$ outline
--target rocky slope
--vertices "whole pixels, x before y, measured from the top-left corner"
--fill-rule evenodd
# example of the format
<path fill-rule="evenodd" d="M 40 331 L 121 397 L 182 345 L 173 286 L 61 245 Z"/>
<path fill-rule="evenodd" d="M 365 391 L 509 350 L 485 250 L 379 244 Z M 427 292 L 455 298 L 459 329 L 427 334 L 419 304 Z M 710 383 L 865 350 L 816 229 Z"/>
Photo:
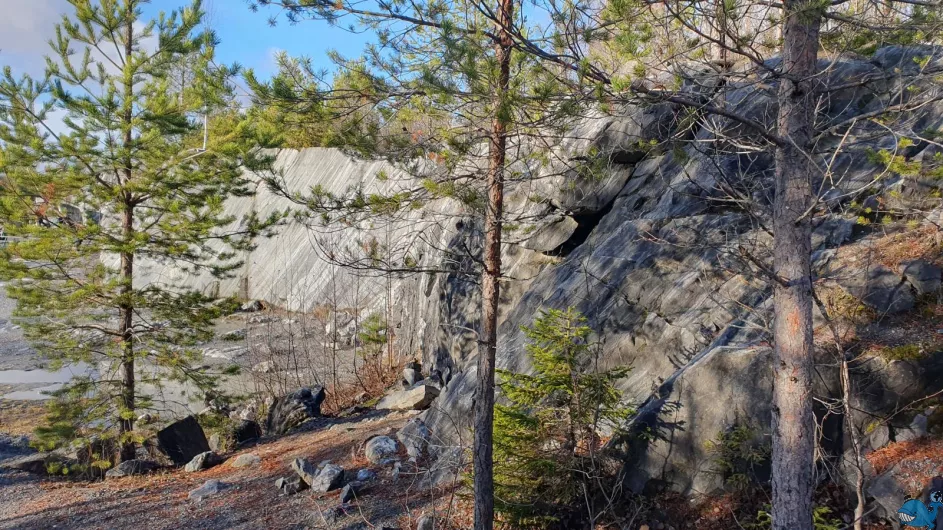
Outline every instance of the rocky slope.
<path fill-rule="evenodd" d="M 625 108 L 619 115 L 585 120 L 557 149 L 560 160 L 592 155 L 608 168 L 603 178 L 581 178 L 577 172 L 557 167 L 520 168 L 535 173 L 509 183 L 510 217 L 525 219 L 508 238 L 520 244 L 507 245 L 498 364 L 504 369 L 527 370 L 520 325 L 531 323 L 539 308 L 576 306 L 600 334 L 602 365 L 631 365 L 633 370 L 621 389 L 642 411 L 632 427 L 656 434 L 649 443 L 633 446 L 632 488 L 666 484 L 684 492 L 707 492 L 723 483 L 704 444 L 735 424 L 769 425 L 770 377 L 767 325 L 772 294 L 752 258 L 768 260 L 769 238 L 762 213 L 747 210 L 736 198 L 749 198 L 761 211 L 770 204 L 772 158 L 756 146 L 756 134 L 728 120 L 702 116 L 692 122 L 681 108 L 665 104 Z M 474 261 L 462 253 L 480 246 L 480 228 L 473 214 L 457 202 L 442 198 L 410 212 L 390 226 L 320 227 L 291 222 L 245 257 L 246 265 L 237 278 L 221 282 L 155 266 L 150 279 L 182 281 L 214 293 L 263 299 L 282 306 L 308 310 L 326 306 L 382 312 L 388 298 L 394 301 L 398 351 L 421 357 L 426 368 L 448 382 L 426 422 L 458 446 L 470 426 L 479 299 Z M 906 142 L 868 119 L 927 80 L 921 69 L 940 67 L 940 49 L 894 47 L 881 49 L 872 58 L 842 57 L 823 62 L 823 76 L 844 87 L 823 95 L 818 115 L 824 128 L 843 126 L 856 117 L 869 124 L 850 137 L 831 132 L 820 139 L 825 178 L 818 184 L 823 196 L 814 229 L 815 266 L 822 288 L 849 295 L 879 317 L 904 312 L 939 289 L 939 181 L 920 172 L 900 173 L 874 155 L 884 148 L 909 160 L 932 162 L 941 149 L 930 141 Z M 338 194 L 357 186 L 385 193 L 410 184 L 408 178 L 382 163 L 355 161 L 329 148 L 280 152 L 277 165 L 289 188 L 302 192 L 318 186 Z M 861 367 L 867 378 L 866 414 L 883 416 L 894 407 L 940 388 L 940 365 L 931 354 L 916 361 L 875 358 Z M 426 272 L 383 278 L 334 267 L 325 259 L 368 244 L 371 238 L 415 259 Z M 714 98 L 756 121 L 773 126 L 776 86 L 758 74 L 716 90 Z M 898 122 L 915 137 L 943 126 L 943 105 L 931 95 L 927 103 Z M 252 209 L 264 213 L 292 206 L 262 186 L 254 199 L 231 200 L 228 209 L 239 217 Z M 882 239 L 905 228 L 927 239 L 927 244 L 895 257 L 880 254 Z M 833 360 L 824 353 L 816 393 L 828 396 L 837 390 Z M 823 449 L 838 455 L 845 449 L 840 426 L 830 419 L 823 431 Z M 690 139 L 669 149 L 651 148 L 649 140 Z M 884 225 L 876 210 L 892 211 Z"/>

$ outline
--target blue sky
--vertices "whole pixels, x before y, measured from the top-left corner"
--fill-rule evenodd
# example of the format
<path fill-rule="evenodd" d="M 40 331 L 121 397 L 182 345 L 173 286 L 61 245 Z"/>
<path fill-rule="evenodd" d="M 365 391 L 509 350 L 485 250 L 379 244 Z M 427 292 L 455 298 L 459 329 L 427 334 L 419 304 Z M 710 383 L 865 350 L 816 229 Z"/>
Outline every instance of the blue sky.
<path fill-rule="evenodd" d="M 208 22 L 222 40 L 216 54 L 220 61 L 228 64 L 237 62 L 247 68 L 253 68 L 260 76 L 268 76 L 274 71 L 275 65 L 273 58 L 278 51 L 283 50 L 294 56 L 307 55 L 318 65 L 329 66 L 325 58 L 327 49 L 335 49 L 346 55 L 357 55 L 370 36 L 353 34 L 320 21 L 305 21 L 292 25 L 282 16 L 275 27 L 269 26 L 269 18 L 278 12 L 270 8 L 253 13 L 245 0 L 203 0 Z M 42 57 L 49 52 L 47 42 L 54 34 L 54 27 L 60 15 L 71 9 L 66 0 L 0 0 L 4 12 L 0 17 L 0 65 L 10 65 L 16 72 L 27 72 L 35 75 L 41 73 L 43 68 Z M 182 0 L 153 0 L 143 8 L 147 19 L 161 11 L 168 11 L 189 3 Z"/>

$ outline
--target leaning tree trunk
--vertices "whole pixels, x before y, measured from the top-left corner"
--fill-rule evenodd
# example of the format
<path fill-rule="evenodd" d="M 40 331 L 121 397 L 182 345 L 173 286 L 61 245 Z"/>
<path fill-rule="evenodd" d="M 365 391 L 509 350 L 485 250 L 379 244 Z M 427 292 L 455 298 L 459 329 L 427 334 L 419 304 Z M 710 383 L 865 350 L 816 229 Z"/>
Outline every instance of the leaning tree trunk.
<path fill-rule="evenodd" d="M 133 321 L 134 306 L 133 301 L 133 252 L 126 247 L 121 253 L 121 268 L 120 272 L 122 283 L 120 309 L 120 331 L 122 343 L 121 365 L 122 369 L 121 394 L 122 410 L 119 419 L 119 431 L 121 442 L 120 460 L 125 461 L 135 458 L 135 443 L 129 439 L 134 427 L 135 395 L 135 372 Z M 124 152 L 123 184 L 128 187 L 133 176 L 133 158 L 131 152 L 133 140 L 133 64 L 133 19 L 132 4 L 129 3 L 125 40 L 125 65 L 123 122 L 124 132 L 123 145 Z M 122 240 L 126 246 L 130 246 L 134 238 L 134 195 L 126 189 L 123 193 L 124 207 L 122 229 Z"/>
<path fill-rule="evenodd" d="M 778 101 L 779 105 L 778 129 L 785 142 L 776 149 L 775 198 L 773 217 L 774 239 L 774 270 L 777 276 L 774 294 L 775 302 L 772 429 L 772 478 L 773 530 L 812 530 L 812 498 L 814 455 L 814 420 L 812 411 L 811 376 L 813 369 L 812 293 L 811 272 L 811 221 L 807 212 L 813 200 L 812 178 L 816 167 L 808 155 L 814 120 L 813 84 L 816 70 L 821 13 L 811 0 L 786 0 L 783 40 L 783 59 Z"/>
<path fill-rule="evenodd" d="M 482 333 L 478 362 L 477 387 L 475 395 L 474 478 L 474 530 L 492 530 L 494 522 L 493 437 L 496 344 L 501 267 L 501 239 L 504 191 L 503 175 L 506 156 L 507 130 L 509 119 L 508 98 L 512 39 L 507 29 L 512 22 L 513 0 L 500 0 L 497 21 L 499 40 L 495 44 L 496 59 L 499 66 L 499 76 L 495 94 L 494 116 L 490 133 L 489 156 L 489 167 L 487 176 L 488 194 L 488 207 L 485 229 L 484 262 L 484 274 L 482 280 Z"/>

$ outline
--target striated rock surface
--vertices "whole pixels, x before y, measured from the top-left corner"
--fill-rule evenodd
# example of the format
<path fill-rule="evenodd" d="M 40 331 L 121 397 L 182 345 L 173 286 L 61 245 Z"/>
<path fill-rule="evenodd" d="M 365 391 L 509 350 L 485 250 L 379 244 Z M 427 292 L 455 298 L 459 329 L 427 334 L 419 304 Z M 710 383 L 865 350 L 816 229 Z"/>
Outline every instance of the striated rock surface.
<path fill-rule="evenodd" d="M 498 368 L 529 371 L 521 326 L 531 323 L 539 309 L 575 306 L 602 337 L 600 367 L 631 365 L 632 371 L 620 389 L 641 411 L 628 429 L 656 433 L 650 441 L 630 447 L 633 490 L 653 482 L 684 491 L 707 492 L 723 484 L 723 477 L 713 473 L 705 443 L 736 424 L 770 425 L 769 328 L 772 289 L 747 256 L 769 260 L 768 214 L 772 198 L 773 158 L 759 147 L 759 134 L 740 123 L 710 115 L 679 131 L 684 114 L 674 105 L 626 106 L 612 116 L 588 117 L 553 148 L 553 163 L 536 168 L 520 163 L 512 169 L 523 177 L 507 182 L 508 223 L 504 262 L 498 354 Z M 435 450 L 443 459 L 469 446 L 479 322 L 478 262 L 465 252 L 481 248 L 482 230 L 477 214 L 451 199 L 439 199 L 407 214 L 387 230 L 363 226 L 323 232 L 292 222 L 273 238 L 260 240 L 237 279 L 219 280 L 153 264 L 153 280 L 180 280 L 209 292 L 261 300 L 292 309 L 311 309 L 329 298 L 332 279 L 340 293 L 358 288 L 365 301 L 364 312 L 381 311 L 389 291 L 384 278 L 365 278 L 327 266 L 318 249 L 329 248 L 341 254 L 374 236 L 413 256 L 419 266 L 446 272 L 394 276 L 391 281 L 398 351 L 421 353 L 423 370 L 443 390 L 423 419 L 438 441 Z M 840 138 L 823 137 L 821 163 L 833 180 L 815 183 L 824 196 L 812 235 L 817 284 L 842 292 L 883 316 L 910 309 L 926 292 L 939 289 L 939 269 L 928 263 L 883 264 L 865 257 L 880 233 L 880 218 L 860 220 L 872 206 L 925 207 L 927 193 L 939 193 L 943 181 L 920 175 L 898 175 L 875 163 L 871 152 L 897 148 L 897 139 L 877 125 L 837 149 Z M 900 92 L 898 76 L 882 76 L 887 71 L 915 72 L 919 57 L 943 55 L 931 47 L 888 47 L 866 59 L 842 56 L 822 63 L 828 79 L 848 86 L 822 100 L 817 118 L 830 126 L 882 108 Z M 278 166 L 288 188 L 304 192 L 316 186 L 337 195 L 361 186 L 368 192 L 390 192 L 410 183 L 402 173 L 380 161 L 356 161 L 331 148 L 279 152 Z M 869 360 L 865 405 L 872 412 L 940 388 L 943 366 Z M 746 78 L 714 95 L 711 83 L 689 83 L 698 96 L 729 107 L 770 128 L 775 126 L 777 86 Z M 226 211 L 239 218 L 253 209 L 262 215 L 291 206 L 261 185 L 257 197 L 230 199 Z M 943 103 L 934 102 L 910 118 L 914 132 L 943 127 Z M 699 139 L 717 148 L 708 152 L 694 144 L 652 149 L 650 141 L 674 136 Z M 939 150 L 928 142 L 916 142 L 901 153 L 911 160 L 931 160 Z M 815 392 L 825 395 L 836 390 L 834 371 L 823 365 Z M 750 198 L 757 208 L 747 212 L 731 195 Z M 583 176 L 580 164 L 604 169 L 600 175 Z M 938 209 L 926 215 L 934 222 L 941 220 Z M 844 444 L 833 431 L 831 444 Z"/>

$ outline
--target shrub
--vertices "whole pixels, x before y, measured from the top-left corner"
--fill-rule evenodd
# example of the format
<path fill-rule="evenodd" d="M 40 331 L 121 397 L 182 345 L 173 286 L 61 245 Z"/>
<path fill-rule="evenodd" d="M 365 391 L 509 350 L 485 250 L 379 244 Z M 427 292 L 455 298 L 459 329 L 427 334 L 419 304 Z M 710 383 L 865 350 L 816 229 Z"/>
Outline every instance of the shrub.
<path fill-rule="evenodd" d="M 840 530 L 847 527 L 841 520 L 832 517 L 832 510 L 826 506 L 815 506 L 813 509 L 813 524 L 814 530 Z M 768 530 L 772 528 L 771 508 L 767 505 L 764 510 L 759 511 L 754 522 L 743 524 L 744 530 Z"/>
<path fill-rule="evenodd" d="M 767 462 L 771 453 L 770 444 L 761 440 L 758 429 L 745 425 L 737 425 L 730 429 L 719 433 L 717 439 L 706 442 L 705 447 L 712 456 L 715 471 L 724 477 L 725 484 L 737 491 L 744 491 L 758 483 L 756 473 L 757 468 Z"/>
<path fill-rule="evenodd" d="M 918 344 L 906 344 L 892 347 L 885 347 L 878 350 L 880 356 L 887 360 L 915 361 L 925 358 L 926 354 Z"/>
<path fill-rule="evenodd" d="M 507 404 L 496 405 L 494 422 L 495 506 L 501 518 L 513 528 L 544 528 L 567 525 L 563 520 L 573 518 L 587 519 L 590 513 L 598 515 L 601 509 L 596 506 L 615 481 L 618 464 L 604 455 L 602 431 L 617 432 L 634 410 L 624 404 L 615 384 L 629 372 L 626 367 L 604 371 L 594 370 L 599 348 L 589 341 L 591 330 L 577 311 L 543 310 L 532 326 L 522 328 L 529 342 L 526 348 L 533 360 L 533 375 L 528 375 L 499 370 L 499 384 Z"/>

